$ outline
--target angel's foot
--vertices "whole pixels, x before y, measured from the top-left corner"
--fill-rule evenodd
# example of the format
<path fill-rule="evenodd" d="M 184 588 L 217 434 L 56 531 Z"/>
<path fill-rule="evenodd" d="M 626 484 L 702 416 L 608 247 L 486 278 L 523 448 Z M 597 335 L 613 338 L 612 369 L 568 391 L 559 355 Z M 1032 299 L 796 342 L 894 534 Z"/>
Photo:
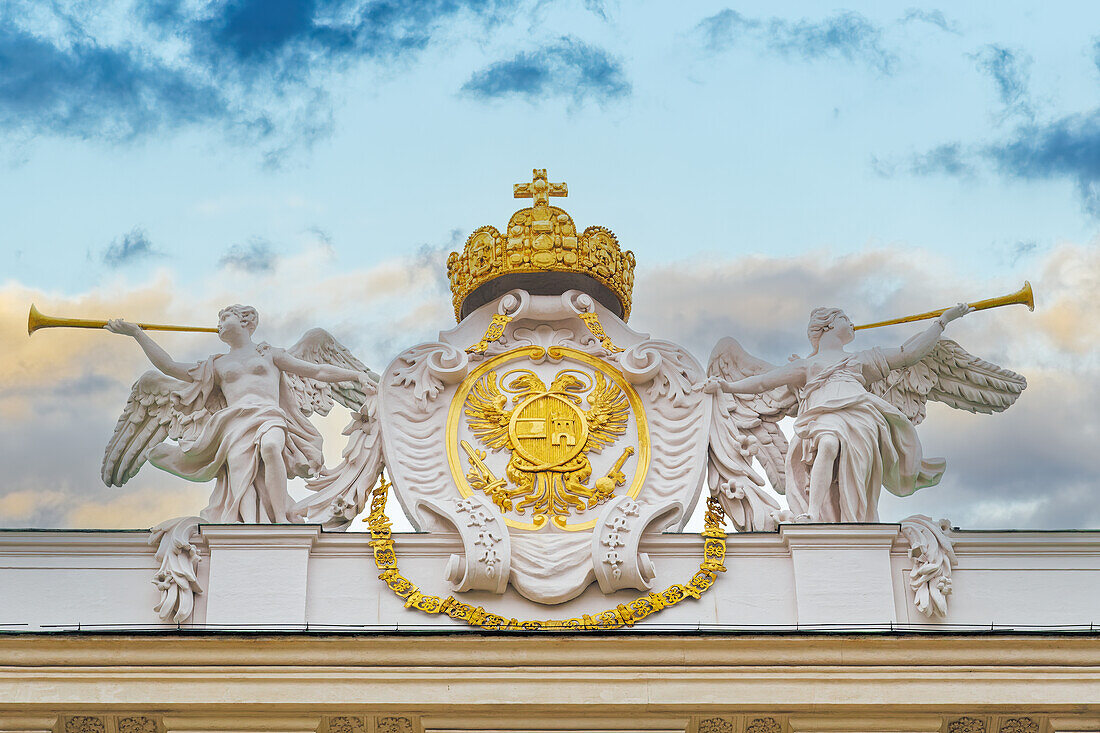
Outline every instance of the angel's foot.
<path fill-rule="evenodd" d="M 817 521 L 811 514 L 807 513 L 803 513 L 795 516 L 794 521 L 796 523 L 813 523 Z"/>

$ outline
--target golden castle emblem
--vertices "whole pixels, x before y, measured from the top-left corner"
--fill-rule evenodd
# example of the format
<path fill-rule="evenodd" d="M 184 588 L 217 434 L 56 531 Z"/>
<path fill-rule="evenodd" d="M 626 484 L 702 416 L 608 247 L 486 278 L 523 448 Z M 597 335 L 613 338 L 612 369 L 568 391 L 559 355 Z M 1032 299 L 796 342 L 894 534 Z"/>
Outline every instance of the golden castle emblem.
<path fill-rule="evenodd" d="M 448 428 L 451 470 L 464 496 L 476 491 L 486 494 L 504 513 L 532 518 L 528 524 L 508 519 L 510 527 L 539 530 L 550 520 L 557 528 L 571 531 L 589 528 L 593 523 L 576 517 L 605 503 L 629 477 L 633 477 L 626 495 L 637 495 L 649 460 L 649 439 L 645 416 L 637 394 L 613 366 L 571 348 L 553 347 L 554 359 L 564 358 L 573 363 L 545 379 L 530 368 L 513 368 L 516 361 L 539 360 L 548 353 L 539 347 L 525 347 L 492 359 L 465 380 L 454 400 Z M 611 463 L 609 455 L 598 474 L 594 470 L 590 453 L 600 453 L 626 435 L 632 413 L 637 434 Z M 510 454 L 502 475 L 493 472 L 487 452 L 459 436 L 460 421 L 483 447 L 495 453 L 506 449 Z M 637 460 L 626 464 L 638 452 Z"/>
<path fill-rule="evenodd" d="M 545 169 L 534 169 L 531 183 L 514 184 L 514 197 L 533 199 L 533 206 L 514 212 L 504 235 L 491 225 L 478 228 L 469 237 L 461 253 L 451 253 L 447 263 L 456 319 L 460 321 L 472 311 L 512 287 L 522 287 L 537 295 L 540 287 L 558 285 L 558 293 L 579 285 L 625 321 L 629 316 L 634 275 L 635 257 L 631 251 L 622 251 L 614 234 L 603 226 L 590 226 L 579 235 L 572 219 L 563 209 L 548 204 L 550 197 L 564 197 L 569 192 L 565 183 L 549 183 Z M 561 276 L 557 282 L 544 276 L 555 272 Z"/>

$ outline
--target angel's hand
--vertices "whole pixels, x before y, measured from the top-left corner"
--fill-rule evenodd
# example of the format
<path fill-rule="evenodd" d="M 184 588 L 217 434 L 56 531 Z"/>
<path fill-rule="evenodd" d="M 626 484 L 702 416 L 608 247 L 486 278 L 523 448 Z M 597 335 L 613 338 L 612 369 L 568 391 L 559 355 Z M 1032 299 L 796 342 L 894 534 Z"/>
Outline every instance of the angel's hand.
<path fill-rule="evenodd" d="M 959 303 L 956 305 L 946 310 L 939 318 L 941 325 L 944 325 L 976 310 L 967 303 Z"/>
<path fill-rule="evenodd" d="M 142 332 L 141 327 L 134 323 L 126 321 L 122 319 L 112 319 L 107 322 L 105 329 L 113 333 L 135 337 Z"/>
<path fill-rule="evenodd" d="M 708 394 L 715 394 L 721 391 L 723 382 L 721 378 L 712 376 L 708 378 L 703 382 L 693 385 L 692 390 L 694 392 L 702 391 Z"/>
<path fill-rule="evenodd" d="M 377 385 L 368 374 L 360 373 L 357 379 L 358 383 L 360 384 L 367 395 L 374 395 L 377 391 Z"/>

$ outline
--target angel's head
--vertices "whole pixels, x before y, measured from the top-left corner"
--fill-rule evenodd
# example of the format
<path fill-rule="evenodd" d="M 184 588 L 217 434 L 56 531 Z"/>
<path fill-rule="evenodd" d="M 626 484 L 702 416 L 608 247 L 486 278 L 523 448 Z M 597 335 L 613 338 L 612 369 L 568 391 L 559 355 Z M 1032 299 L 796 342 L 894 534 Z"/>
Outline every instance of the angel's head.
<path fill-rule="evenodd" d="M 258 326 L 258 311 L 250 306 L 237 304 L 224 307 L 219 313 L 218 333 L 220 339 L 229 343 L 237 337 L 244 335 L 250 338 Z"/>
<path fill-rule="evenodd" d="M 850 320 L 840 308 L 818 307 L 811 312 L 810 319 L 807 330 L 807 336 L 813 348 L 811 355 L 818 353 L 822 337 L 827 333 L 835 336 L 841 344 L 846 344 L 854 340 L 854 329 Z"/>

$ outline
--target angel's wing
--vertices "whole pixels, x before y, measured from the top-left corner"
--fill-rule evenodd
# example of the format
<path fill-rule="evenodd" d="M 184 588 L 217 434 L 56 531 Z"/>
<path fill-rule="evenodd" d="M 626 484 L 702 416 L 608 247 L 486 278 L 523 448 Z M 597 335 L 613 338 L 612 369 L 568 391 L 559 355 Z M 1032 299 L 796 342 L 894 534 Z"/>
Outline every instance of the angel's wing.
<path fill-rule="evenodd" d="M 326 416 L 332 408 L 334 400 L 354 411 L 363 405 L 366 395 L 361 385 L 354 382 L 322 383 L 310 378 L 288 373 L 284 373 L 297 397 L 302 412 L 307 416 L 315 412 Z M 318 364 L 327 364 L 363 372 L 378 380 L 378 375 L 372 372 L 345 347 L 324 329 L 314 328 L 306 332 L 299 341 L 287 350 L 290 355 L 302 360 Z"/>
<path fill-rule="evenodd" d="M 467 400 L 465 412 L 470 419 L 469 426 L 471 430 L 481 441 L 494 450 L 507 446 L 510 441 L 508 431 L 512 410 L 506 410 L 507 398 L 501 393 L 497 383 L 497 376 L 495 372 L 488 372 L 476 382 Z"/>
<path fill-rule="evenodd" d="M 174 422 L 178 422 L 179 415 L 172 403 L 171 394 L 185 387 L 185 383 L 165 375 L 158 371 L 152 370 L 143 374 L 135 383 L 105 451 L 101 471 L 102 480 L 108 486 L 121 486 L 136 475 L 141 466 L 145 463 L 151 450 L 167 438 Z"/>
<path fill-rule="evenodd" d="M 710 436 L 709 462 L 711 491 L 724 484 L 731 490 L 753 491 L 755 486 L 763 486 L 763 480 L 752 470 L 751 461 L 755 455 L 774 489 L 780 493 L 785 493 L 785 460 L 787 440 L 777 425 L 778 421 L 797 412 L 797 398 L 784 386 L 759 395 L 734 395 L 721 392 L 714 395 L 715 399 Z M 712 352 L 707 376 L 733 381 L 770 371 L 775 366 L 751 355 L 734 339 L 728 337 L 720 340 Z"/>
<path fill-rule="evenodd" d="M 913 366 L 893 370 L 883 379 L 869 384 L 869 390 L 894 405 L 916 425 L 924 420 L 927 400 L 935 400 L 964 411 L 988 414 L 1005 410 L 1013 404 L 1026 387 L 1026 379 L 1021 375 L 973 356 L 952 340 L 942 338 L 927 356 Z"/>
<path fill-rule="evenodd" d="M 621 388 L 613 382 L 608 382 L 600 371 L 596 371 L 594 386 L 587 399 L 591 407 L 585 414 L 589 426 L 588 449 L 598 452 L 613 442 L 626 431 L 629 408 L 629 403 Z"/>
<path fill-rule="evenodd" d="M 351 421 L 342 433 L 348 437 L 341 464 L 333 468 L 323 468 L 317 476 L 306 481 L 306 487 L 313 493 L 297 502 L 288 513 L 291 521 L 319 523 L 327 530 L 345 530 L 364 509 L 368 499 L 383 470 L 383 442 L 378 414 L 378 394 L 367 396 L 363 405 L 353 413 Z"/>

